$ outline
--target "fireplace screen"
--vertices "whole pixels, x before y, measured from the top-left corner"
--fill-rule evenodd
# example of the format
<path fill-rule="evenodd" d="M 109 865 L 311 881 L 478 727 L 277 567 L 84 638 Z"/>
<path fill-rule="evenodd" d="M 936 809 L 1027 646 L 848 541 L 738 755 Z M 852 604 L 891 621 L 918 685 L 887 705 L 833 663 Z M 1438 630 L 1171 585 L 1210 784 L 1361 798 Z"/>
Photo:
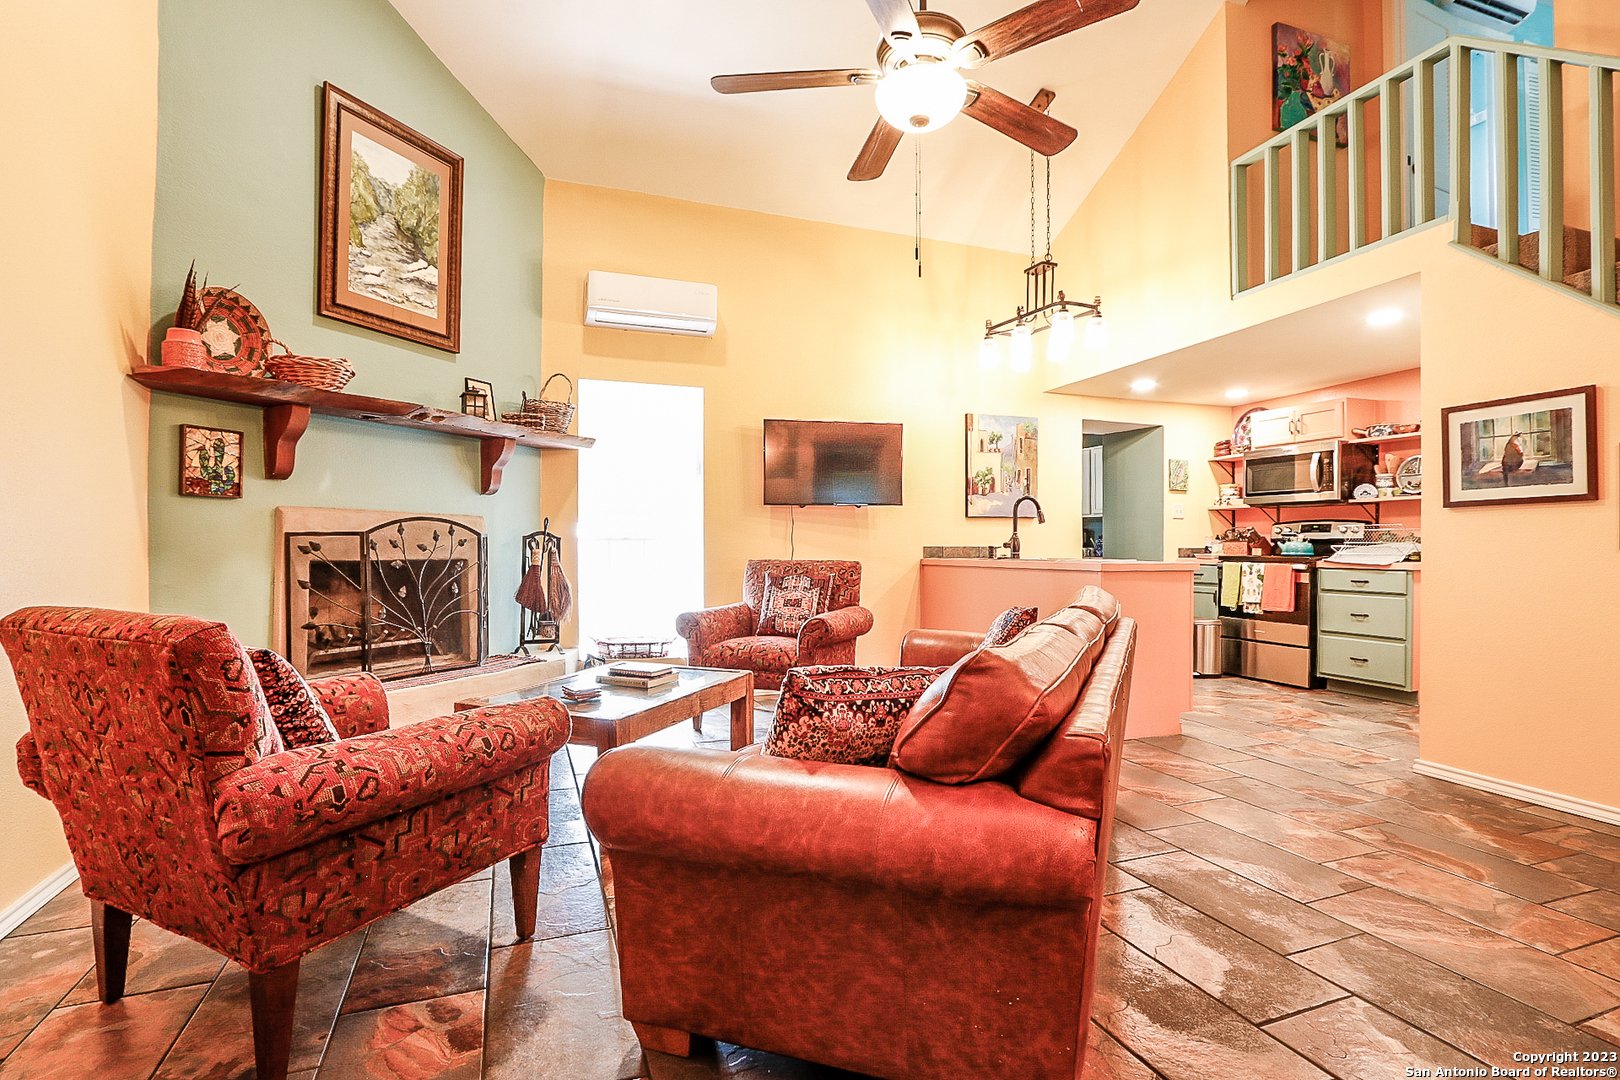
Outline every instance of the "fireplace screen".
<path fill-rule="evenodd" d="M 313 678 L 367 670 L 384 680 L 479 665 L 487 656 L 486 537 L 462 524 L 433 517 L 406 517 L 357 532 L 287 533 L 285 543 L 287 602 L 287 657 L 303 675 Z"/>

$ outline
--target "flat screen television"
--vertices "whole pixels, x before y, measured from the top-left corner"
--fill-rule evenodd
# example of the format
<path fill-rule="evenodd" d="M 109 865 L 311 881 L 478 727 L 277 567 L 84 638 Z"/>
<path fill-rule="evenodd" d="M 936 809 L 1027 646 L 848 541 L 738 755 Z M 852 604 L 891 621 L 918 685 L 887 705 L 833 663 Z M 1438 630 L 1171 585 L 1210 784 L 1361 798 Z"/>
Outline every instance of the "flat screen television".
<path fill-rule="evenodd" d="M 861 423 L 765 419 L 764 424 L 764 504 L 769 505 L 900 505 L 902 501 L 902 425 L 897 423 Z"/>

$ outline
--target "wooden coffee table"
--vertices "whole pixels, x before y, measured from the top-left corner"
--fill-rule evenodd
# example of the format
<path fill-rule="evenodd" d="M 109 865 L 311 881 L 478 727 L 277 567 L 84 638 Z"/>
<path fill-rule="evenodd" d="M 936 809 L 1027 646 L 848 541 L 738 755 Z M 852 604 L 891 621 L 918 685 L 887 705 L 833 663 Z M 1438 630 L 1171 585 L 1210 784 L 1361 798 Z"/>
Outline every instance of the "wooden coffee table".
<path fill-rule="evenodd" d="M 753 742 L 753 673 L 749 671 L 677 666 L 678 681 L 654 692 L 600 684 L 601 697 L 593 702 L 569 702 L 560 695 L 564 686 L 596 686 L 596 675 L 607 668 L 597 666 L 517 692 L 457 701 L 453 707 L 458 711 L 548 697 L 564 702 L 574 722 L 570 742 L 593 745 L 601 752 L 628 743 L 690 718 L 700 730 L 702 713 L 729 703 L 731 711 L 731 749 L 739 749 Z"/>

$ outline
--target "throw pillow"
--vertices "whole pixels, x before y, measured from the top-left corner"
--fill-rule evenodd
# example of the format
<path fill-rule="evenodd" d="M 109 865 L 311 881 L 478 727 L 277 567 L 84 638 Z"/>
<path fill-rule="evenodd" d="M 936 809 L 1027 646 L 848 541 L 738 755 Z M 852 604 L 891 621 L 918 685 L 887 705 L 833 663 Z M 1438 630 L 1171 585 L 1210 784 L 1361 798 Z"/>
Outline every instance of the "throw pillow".
<path fill-rule="evenodd" d="M 764 747 L 764 754 L 820 762 L 880 766 L 886 763 L 898 729 L 916 701 L 945 668 L 935 667 L 865 667 L 842 665 L 792 667 L 784 677 L 773 725 Z"/>
<path fill-rule="evenodd" d="M 314 692 L 290 662 L 269 649 L 248 649 L 249 654 L 275 724 L 287 748 L 292 749 L 338 741 L 339 734 Z"/>
<path fill-rule="evenodd" d="M 960 784 L 995 778 L 1009 772 L 1056 729 L 1078 700 L 1083 685 L 1106 640 L 1106 628 L 1094 614 L 1064 610 L 1073 617 L 1067 625 L 1054 625 L 1051 619 L 1034 625 L 1008 645 L 978 649 L 949 668 L 916 703 L 896 738 L 891 765 L 941 783 Z"/>
<path fill-rule="evenodd" d="M 1006 645 L 1038 620 L 1038 610 L 1034 607 L 1014 607 L 1007 609 L 996 617 L 981 643 L 981 647 L 992 647 Z"/>
<path fill-rule="evenodd" d="M 757 634 L 796 637 L 806 621 L 825 610 L 832 583 L 831 577 L 791 571 L 782 573 L 767 573 Z"/>

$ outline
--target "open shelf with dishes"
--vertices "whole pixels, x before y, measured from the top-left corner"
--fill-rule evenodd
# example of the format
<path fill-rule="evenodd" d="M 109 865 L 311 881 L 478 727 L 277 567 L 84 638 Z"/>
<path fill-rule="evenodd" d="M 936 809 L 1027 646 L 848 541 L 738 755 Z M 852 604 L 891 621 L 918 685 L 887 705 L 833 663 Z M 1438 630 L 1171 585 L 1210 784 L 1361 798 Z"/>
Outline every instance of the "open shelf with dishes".
<path fill-rule="evenodd" d="M 503 470 L 518 446 L 546 449 L 587 449 L 596 440 L 566 433 L 548 432 L 409 402 L 314 389 L 297 383 L 186 367 L 145 366 L 128 373 L 130 378 L 149 389 L 258 407 L 263 410 L 264 461 L 266 479 L 286 479 L 293 474 L 297 443 L 305 433 L 312 413 L 479 440 L 481 445 L 480 493 L 492 494 L 499 490 Z"/>

